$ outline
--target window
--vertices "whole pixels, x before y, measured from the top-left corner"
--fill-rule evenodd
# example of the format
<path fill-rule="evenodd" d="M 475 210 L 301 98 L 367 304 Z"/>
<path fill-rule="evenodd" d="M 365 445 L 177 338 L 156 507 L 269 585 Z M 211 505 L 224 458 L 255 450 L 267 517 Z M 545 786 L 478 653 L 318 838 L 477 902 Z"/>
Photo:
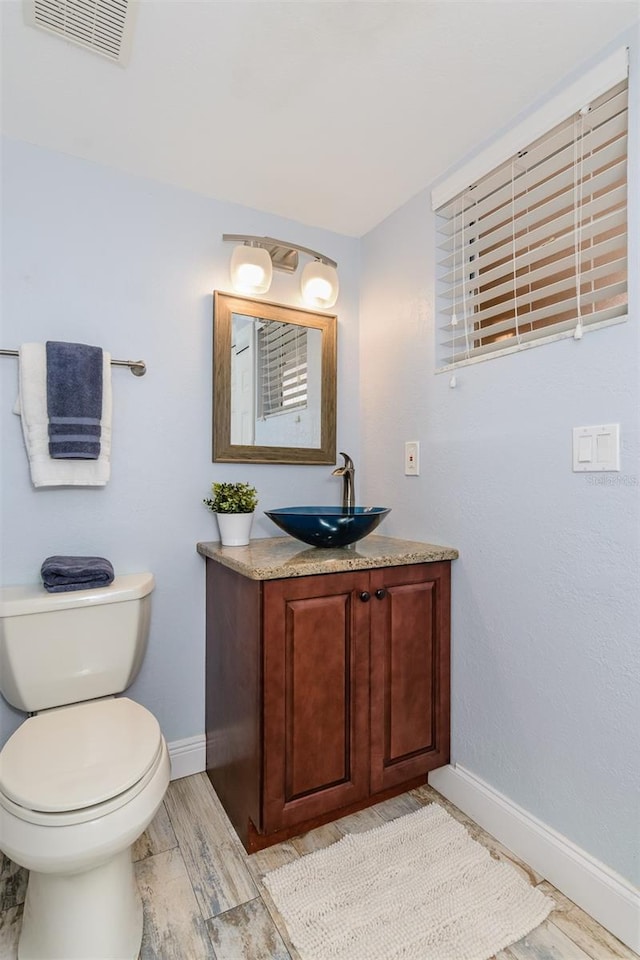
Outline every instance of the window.
<path fill-rule="evenodd" d="M 618 322 L 627 316 L 627 83 L 626 78 L 603 90 L 601 76 L 598 81 L 602 91 L 512 154 L 508 158 L 441 202 L 436 190 L 434 197 L 438 235 L 438 320 L 441 370 L 566 337 L 582 337 L 582 331 Z M 616 59 L 615 78 L 622 72 L 620 58 Z"/>
<path fill-rule="evenodd" d="M 296 409 L 307 408 L 307 328 L 299 325 L 274 321 L 264 321 L 258 332 L 258 417 L 264 419 Z"/>

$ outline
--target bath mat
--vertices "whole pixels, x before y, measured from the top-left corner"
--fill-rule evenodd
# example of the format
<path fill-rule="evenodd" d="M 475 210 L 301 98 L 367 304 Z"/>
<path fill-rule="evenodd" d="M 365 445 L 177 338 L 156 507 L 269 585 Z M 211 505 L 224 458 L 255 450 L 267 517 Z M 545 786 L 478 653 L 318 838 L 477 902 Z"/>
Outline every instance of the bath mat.
<path fill-rule="evenodd" d="M 485 960 L 523 937 L 544 920 L 555 906 L 552 900 L 528 884 L 511 865 L 498 861 L 438 804 L 433 803 L 419 810 L 361 834 L 349 835 L 325 849 L 308 854 L 267 874 L 264 881 L 285 921 L 288 933 L 302 960 Z"/>

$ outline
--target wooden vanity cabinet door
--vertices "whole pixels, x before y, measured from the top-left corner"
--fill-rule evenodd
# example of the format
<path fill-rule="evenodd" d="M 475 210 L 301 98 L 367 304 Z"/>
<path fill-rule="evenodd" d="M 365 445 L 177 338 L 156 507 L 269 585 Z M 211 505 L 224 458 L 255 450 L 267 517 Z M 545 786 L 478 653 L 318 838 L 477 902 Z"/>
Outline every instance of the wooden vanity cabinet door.
<path fill-rule="evenodd" d="M 371 650 L 371 792 L 375 793 L 412 779 L 448 762 L 449 754 L 450 665 L 449 624 L 450 594 L 450 565 L 447 561 L 386 568 L 371 571 Z"/>
<path fill-rule="evenodd" d="M 264 582 L 263 605 L 263 832 L 269 833 L 324 814 L 365 798 L 369 792 L 369 609 L 373 603 L 360 600 L 360 593 L 368 590 L 369 573 L 352 572 Z"/>

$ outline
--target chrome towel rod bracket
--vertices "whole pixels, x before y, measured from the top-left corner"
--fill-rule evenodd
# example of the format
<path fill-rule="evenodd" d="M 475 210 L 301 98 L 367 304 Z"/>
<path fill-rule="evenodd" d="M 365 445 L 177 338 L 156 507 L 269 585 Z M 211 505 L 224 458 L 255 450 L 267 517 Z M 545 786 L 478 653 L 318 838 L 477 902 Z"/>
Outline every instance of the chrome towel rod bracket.
<path fill-rule="evenodd" d="M 141 360 L 136 361 L 128 360 L 118 360 L 112 359 L 110 364 L 117 366 L 123 366 L 128 367 L 135 376 L 140 377 L 145 375 L 147 370 L 145 362 Z M 17 350 L 0 349 L 0 355 L 19 357 L 19 351 Z"/>

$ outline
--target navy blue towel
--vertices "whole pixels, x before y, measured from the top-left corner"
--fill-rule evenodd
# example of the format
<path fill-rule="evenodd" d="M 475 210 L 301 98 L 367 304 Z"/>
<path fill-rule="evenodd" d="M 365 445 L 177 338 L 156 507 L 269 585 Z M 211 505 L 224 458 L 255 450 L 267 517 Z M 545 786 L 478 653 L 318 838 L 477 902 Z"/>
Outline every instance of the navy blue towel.
<path fill-rule="evenodd" d="M 49 453 L 52 459 L 98 459 L 100 452 L 102 404 L 103 357 L 102 348 L 82 344 L 48 341 L 46 345 L 47 371 L 47 399 L 49 446 Z"/>
<path fill-rule="evenodd" d="M 105 587 L 112 583 L 114 579 L 114 570 L 110 561 L 102 557 L 84 556 L 52 556 L 45 559 L 41 568 L 41 575 L 44 587 L 49 592 L 58 592 Z"/>

